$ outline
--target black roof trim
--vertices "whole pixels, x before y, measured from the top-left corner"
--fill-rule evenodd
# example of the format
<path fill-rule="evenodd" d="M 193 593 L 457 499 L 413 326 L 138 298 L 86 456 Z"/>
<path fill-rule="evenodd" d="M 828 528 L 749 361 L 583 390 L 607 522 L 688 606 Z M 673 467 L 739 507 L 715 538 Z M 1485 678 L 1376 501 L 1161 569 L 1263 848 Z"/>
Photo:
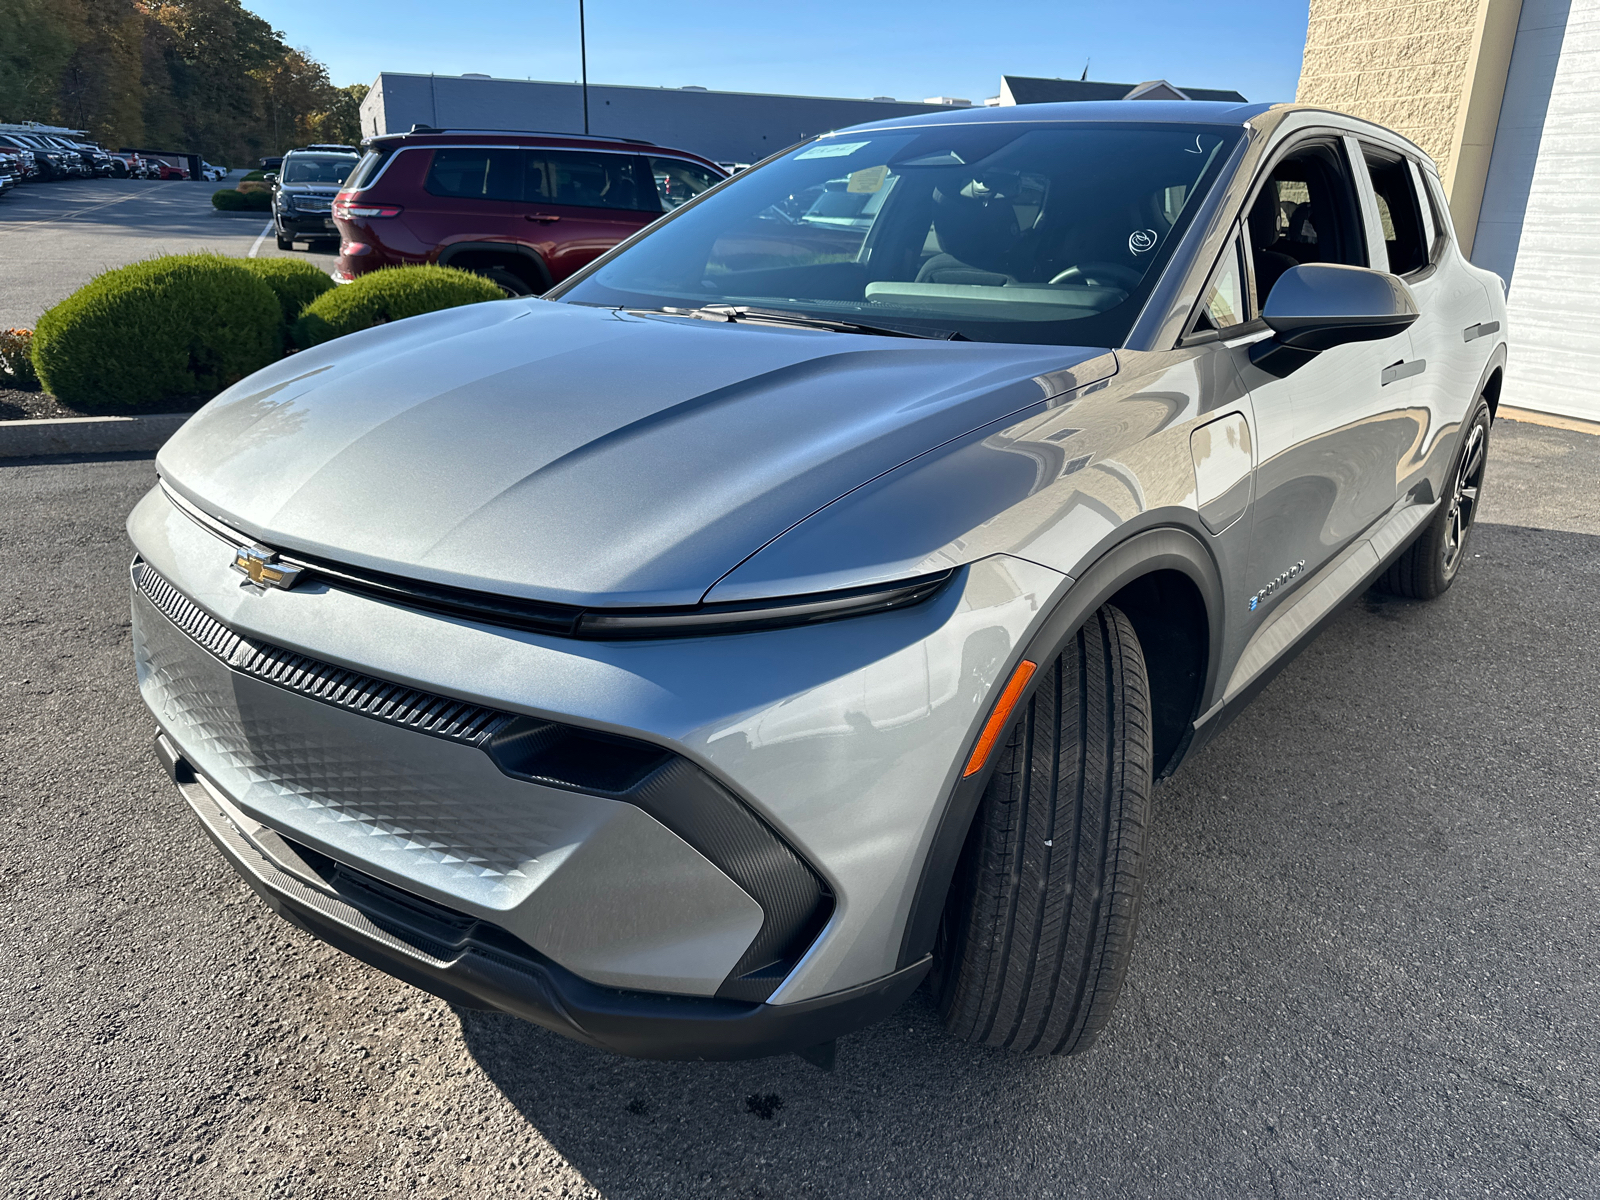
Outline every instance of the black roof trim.
<path fill-rule="evenodd" d="M 534 136 L 593 141 L 620 142 L 647 146 L 657 144 L 645 139 L 608 135 L 588 134 L 542 130 L 510 129 L 480 129 L 448 127 L 444 128 L 415 124 L 409 130 L 398 133 L 377 134 L 364 139 L 365 143 L 374 143 L 405 138 L 414 135 L 430 135 L 434 134 L 488 136 Z"/>

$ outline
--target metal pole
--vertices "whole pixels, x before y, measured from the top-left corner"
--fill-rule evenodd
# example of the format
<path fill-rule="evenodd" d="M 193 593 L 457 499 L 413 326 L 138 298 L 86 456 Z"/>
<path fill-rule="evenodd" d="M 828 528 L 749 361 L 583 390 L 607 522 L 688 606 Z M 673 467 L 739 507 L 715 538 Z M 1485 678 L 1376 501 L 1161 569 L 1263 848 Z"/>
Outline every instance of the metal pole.
<path fill-rule="evenodd" d="M 586 57 L 586 37 L 584 11 L 584 0 L 579 0 L 580 32 L 580 53 L 582 77 L 582 94 L 584 129 L 585 136 L 590 133 L 589 105 Z"/>

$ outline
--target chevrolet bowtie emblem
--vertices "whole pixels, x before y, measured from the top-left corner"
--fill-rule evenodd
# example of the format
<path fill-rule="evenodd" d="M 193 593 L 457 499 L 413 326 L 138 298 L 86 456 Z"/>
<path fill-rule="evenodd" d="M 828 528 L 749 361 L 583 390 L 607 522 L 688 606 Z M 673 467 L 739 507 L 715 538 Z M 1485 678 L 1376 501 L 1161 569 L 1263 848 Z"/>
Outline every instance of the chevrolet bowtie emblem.
<path fill-rule="evenodd" d="M 245 546 L 236 548 L 234 561 L 231 565 L 233 569 L 247 576 L 249 582 L 259 588 L 273 587 L 286 590 L 292 588 L 301 573 L 302 568 L 280 563 L 276 552 L 262 546 Z"/>

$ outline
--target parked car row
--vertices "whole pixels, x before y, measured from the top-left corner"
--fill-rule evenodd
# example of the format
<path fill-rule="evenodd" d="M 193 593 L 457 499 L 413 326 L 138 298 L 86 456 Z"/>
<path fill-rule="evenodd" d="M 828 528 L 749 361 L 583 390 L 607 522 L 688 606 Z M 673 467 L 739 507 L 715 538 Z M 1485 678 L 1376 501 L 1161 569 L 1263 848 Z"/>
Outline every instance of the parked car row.
<path fill-rule="evenodd" d="M 127 178 L 173 180 L 189 180 L 188 156 L 166 156 L 142 155 L 133 151 L 109 151 L 88 139 L 36 129 L 0 128 L 0 195 L 21 182 L 41 182 L 93 178 Z M 208 180 L 221 180 L 228 174 L 228 168 L 202 163 L 202 177 Z"/>
<path fill-rule="evenodd" d="M 408 133 L 370 138 L 359 159 L 351 148 L 311 147 L 285 155 L 275 187 L 273 214 L 280 248 L 290 248 L 296 239 L 339 238 L 340 253 L 333 277 L 341 283 L 378 268 L 432 262 L 466 269 L 493 279 L 510 295 L 541 294 L 611 248 L 728 177 L 724 168 L 700 156 L 638 140 L 414 126 Z"/>

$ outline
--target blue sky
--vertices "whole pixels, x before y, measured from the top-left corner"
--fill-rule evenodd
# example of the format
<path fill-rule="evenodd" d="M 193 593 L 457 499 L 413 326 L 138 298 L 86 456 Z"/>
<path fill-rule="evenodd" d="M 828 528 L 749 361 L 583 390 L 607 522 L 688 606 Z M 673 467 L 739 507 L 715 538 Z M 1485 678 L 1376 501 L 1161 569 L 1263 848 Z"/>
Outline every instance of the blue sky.
<path fill-rule="evenodd" d="M 980 100 L 997 93 L 1001 73 L 1077 78 L 1088 59 L 1090 79 L 1132 82 L 1164 77 L 1179 85 L 1236 88 L 1252 101 L 1293 100 L 1307 24 L 1307 0 L 1236 0 L 1223 6 L 1186 0 L 1032 0 L 807 0 L 798 4 L 765 0 L 587 1 L 590 82 L 844 96 L 889 96 L 912 101 L 939 94 Z M 335 83 L 370 82 L 381 70 L 574 80 L 578 77 L 576 0 L 388 0 L 382 5 L 332 4 L 324 0 L 244 0 L 296 45 L 327 64 Z"/>

